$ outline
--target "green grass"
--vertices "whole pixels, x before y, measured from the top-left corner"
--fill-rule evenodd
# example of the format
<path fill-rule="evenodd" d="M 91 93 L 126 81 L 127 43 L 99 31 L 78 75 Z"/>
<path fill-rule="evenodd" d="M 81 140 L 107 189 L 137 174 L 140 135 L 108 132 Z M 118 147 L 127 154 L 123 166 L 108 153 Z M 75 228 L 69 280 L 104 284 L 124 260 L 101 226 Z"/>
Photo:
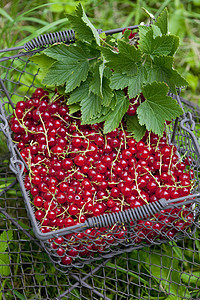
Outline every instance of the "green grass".
<path fill-rule="evenodd" d="M 180 36 L 180 48 L 176 56 L 175 65 L 178 70 L 189 81 L 189 86 L 183 93 L 184 97 L 200 105 L 200 89 L 200 0 L 190 1 L 171 0 L 159 1 L 151 0 L 145 1 L 141 0 L 131 1 L 110 0 L 102 1 L 83 0 L 82 3 L 90 19 L 96 27 L 104 30 L 138 24 L 142 22 L 149 22 L 142 6 L 156 16 L 167 6 L 169 11 L 170 32 Z M 120 291 L 127 291 L 127 277 L 132 288 L 131 293 L 137 295 L 138 291 L 137 284 L 139 283 L 146 288 L 141 296 L 145 299 L 161 299 L 175 300 L 179 281 L 184 286 L 178 290 L 179 295 L 195 299 L 199 298 L 199 283 L 197 279 L 200 275 L 198 269 L 200 248 L 198 232 L 195 243 L 196 254 L 194 251 L 194 242 L 187 239 L 184 246 L 188 249 L 184 251 L 175 244 L 173 248 L 169 245 L 158 246 L 151 251 L 151 257 L 147 248 L 141 251 L 133 251 L 129 256 L 129 271 L 127 272 L 127 262 L 124 255 L 116 260 L 108 263 L 106 270 L 106 284 L 107 289 L 115 290 L 114 279 L 117 273 L 120 280 Z M 21 45 L 33 38 L 44 33 L 70 29 L 65 13 L 72 13 L 78 2 L 74 0 L 57 2 L 52 0 L 48 2 L 43 0 L 24 1 L 16 0 L 2 0 L 0 5 L 0 48 L 2 49 Z M 45 264 L 48 275 L 41 275 L 44 271 L 42 262 L 43 256 L 48 262 L 48 258 L 46 255 L 39 257 L 36 251 L 32 259 L 29 252 L 29 242 L 24 242 L 21 250 L 23 261 L 28 263 L 23 266 L 25 274 L 30 274 L 32 270 L 29 264 L 33 259 L 40 263 L 33 265 L 36 276 L 38 299 L 42 296 L 42 286 L 45 279 L 48 286 L 52 299 L 57 296 L 56 281 L 54 274 L 55 270 L 49 262 Z M 17 299 L 34 299 L 33 289 L 27 288 L 25 298 L 20 288 L 21 280 L 16 276 L 21 274 L 21 268 L 17 264 L 12 271 L 15 275 L 15 289 L 14 293 Z M 11 258 L 12 263 L 19 263 L 20 259 L 16 241 L 18 237 L 15 231 L 14 236 L 16 240 L 10 243 L 10 248 L 13 252 Z M 0 156 L 7 152 L 4 135 L 0 134 Z M 12 283 L 9 277 L 5 277 L 1 284 L 0 293 L 1 300 L 1 289 L 5 287 L 10 288 Z M 93 282 L 102 292 L 105 286 L 96 276 Z M 66 276 L 61 274 L 59 278 L 59 284 L 64 286 L 60 289 L 65 291 Z M 70 299 L 80 299 L 80 291 L 77 287 Z M 32 285 L 32 277 L 24 275 L 27 287 Z M 114 292 L 108 292 L 107 298 L 116 299 Z M 8 291 L 5 299 L 13 299 L 13 295 Z M 174 257 L 172 265 L 174 270 L 173 275 L 170 267 L 172 255 Z M 85 287 L 84 292 L 85 297 L 89 297 L 89 292 Z M 27 227 L 27 223 L 19 220 L 21 226 Z M 170 297 L 166 296 L 166 291 L 176 295 Z M 29 75 L 24 80 L 29 84 L 31 80 Z M 13 197 L 16 192 L 12 191 L 7 197 Z M 1 175 L 1 189 L 5 183 Z M 0 228 L 4 229 L 4 223 L 0 220 Z M 120 292 L 117 299 L 125 299 Z M 168 279 L 173 277 L 173 284 L 169 284 Z M 189 279 L 191 288 L 186 287 Z M 99 276 L 103 278 L 103 274 L 99 270 Z M 190 293 L 196 286 L 196 292 Z M 161 285 L 162 291 L 157 293 Z M 89 278 L 86 282 L 91 283 Z M 19 89 L 19 93 L 24 91 Z M 185 263 L 180 262 L 184 259 Z M 197 269 L 193 270 L 195 265 Z"/>

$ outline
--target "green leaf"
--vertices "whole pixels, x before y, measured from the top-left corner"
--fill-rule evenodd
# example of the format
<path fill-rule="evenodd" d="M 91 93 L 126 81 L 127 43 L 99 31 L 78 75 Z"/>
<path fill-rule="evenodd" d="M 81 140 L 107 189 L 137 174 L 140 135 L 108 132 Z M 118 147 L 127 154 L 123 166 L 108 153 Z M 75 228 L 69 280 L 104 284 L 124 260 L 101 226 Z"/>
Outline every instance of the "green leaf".
<path fill-rule="evenodd" d="M 133 32 L 127 28 L 126 28 L 123 34 L 122 38 L 124 41 L 129 43 L 129 35 Z"/>
<path fill-rule="evenodd" d="M 13 237 L 13 231 L 11 230 L 7 231 L 4 231 L 0 236 L 0 252 L 5 252 L 7 249 L 9 240 L 10 241 L 12 241 Z"/>
<path fill-rule="evenodd" d="M 110 109 L 105 107 L 101 107 L 102 110 L 101 110 L 99 114 L 97 114 L 94 118 L 89 120 L 86 122 L 82 121 L 81 124 L 83 125 L 87 124 L 91 124 L 100 123 L 105 121 L 107 117 L 107 113 L 108 114 L 110 113 Z M 104 110 L 105 108 L 105 112 Z"/>
<path fill-rule="evenodd" d="M 89 93 L 89 83 L 91 78 L 89 74 L 88 77 L 86 80 L 87 81 L 82 82 L 79 87 L 78 87 L 72 91 L 68 100 L 67 104 L 70 105 L 77 103 L 80 103 L 82 100 L 83 99 L 88 97 Z"/>
<path fill-rule="evenodd" d="M 138 119 L 136 115 L 135 116 L 131 116 L 125 115 L 126 124 L 127 126 L 127 130 L 128 132 L 132 132 L 134 135 L 134 137 L 137 142 L 141 140 L 144 135 L 146 131 L 146 127 L 143 125 L 142 127 L 139 123 Z"/>
<path fill-rule="evenodd" d="M 104 63 L 102 62 L 97 64 L 96 64 L 93 69 L 93 75 L 92 79 L 90 83 L 90 91 L 92 91 L 92 92 L 100 97 L 103 97 L 102 90 L 103 79 L 104 67 Z"/>
<path fill-rule="evenodd" d="M 130 98 L 133 98 L 141 92 L 143 84 L 146 82 L 147 74 L 146 68 L 141 64 L 138 64 L 138 68 L 137 73 L 131 76 L 132 75 L 123 74 L 116 72 L 114 72 L 111 78 L 111 82 L 110 87 L 113 89 L 120 90 L 118 89 L 123 89 L 126 87 L 128 87 L 128 94 Z"/>
<path fill-rule="evenodd" d="M 113 73 L 109 67 L 105 67 L 104 70 L 104 76 L 109 79 L 110 79 Z"/>
<path fill-rule="evenodd" d="M 69 113 L 72 114 L 78 111 L 80 111 L 81 108 L 79 104 L 73 104 L 68 106 L 69 110 Z"/>
<path fill-rule="evenodd" d="M 110 86 L 112 89 L 116 89 L 117 90 L 122 89 L 128 86 L 129 82 L 130 81 L 132 77 L 131 76 L 126 74 L 122 74 L 118 72 L 114 72 L 111 78 L 111 82 Z"/>
<path fill-rule="evenodd" d="M 121 40 L 118 40 L 118 44 L 119 52 L 114 51 L 109 48 L 106 48 L 102 47 L 101 49 L 106 59 L 107 60 L 106 65 L 110 67 L 114 70 L 118 72 L 122 72 L 128 74 L 135 74 L 137 71 L 137 62 L 140 62 L 141 58 L 141 53 L 139 49 L 136 49 L 134 45 L 131 45 Z"/>
<path fill-rule="evenodd" d="M 141 60 L 141 54 L 140 50 L 135 47 L 134 45 L 130 45 L 130 44 L 125 42 L 122 40 L 118 40 L 118 45 L 119 53 L 123 54 L 125 58 L 126 57 L 130 59 L 130 63 L 131 61 L 136 62 L 140 62 Z"/>
<path fill-rule="evenodd" d="M 67 58 L 71 61 L 83 59 L 84 61 L 87 57 L 87 59 L 92 58 L 95 56 L 99 56 L 99 50 L 98 50 L 94 48 L 92 43 L 89 45 L 81 41 L 77 41 L 76 44 L 71 45 L 63 44 L 65 43 L 58 44 L 51 46 L 45 50 L 44 50 L 43 54 L 44 53 L 55 60 L 65 62 Z"/>
<path fill-rule="evenodd" d="M 111 100 L 110 106 L 109 106 L 112 111 L 115 109 L 117 102 L 117 96 L 116 98 L 115 94 L 114 92 L 112 99 Z"/>
<path fill-rule="evenodd" d="M 86 15 L 82 5 L 83 4 L 79 3 L 76 8 L 75 12 L 73 15 L 69 15 L 69 13 L 67 16 L 70 22 L 72 27 L 75 31 L 79 39 L 87 42 L 93 40 L 95 40 L 98 45 L 100 45 L 100 40 L 99 35 L 96 29 L 92 24 Z"/>
<path fill-rule="evenodd" d="M 87 124 L 87 122 L 95 116 L 101 111 L 101 98 L 91 92 L 86 98 L 82 99 L 80 103 L 82 112 L 82 119 L 83 123 Z"/>
<path fill-rule="evenodd" d="M 110 87 L 110 80 L 108 78 L 104 77 L 103 76 L 103 81 L 102 90 L 103 96 L 101 102 L 102 105 L 106 106 L 106 107 L 110 105 L 112 99 L 113 93 L 111 88 Z"/>
<path fill-rule="evenodd" d="M 44 54 L 44 52 L 41 54 L 37 54 L 29 58 L 30 61 L 32 61 L 37 64 L 42 68 L 44 69 L 48 69 L 52 64 L 53 63 L 55 62 L 55 59 L 51 58 Z"/>
<path fill-rule="evenodd" d="M 164 253 L 163 250 L 164 255 L 159 252 L 154 251 L 149 254 L 149 250 L 140 252 L 141 260 L 145 262 L 144 266 L 146 270 L 157 282 L 167 294 L 170 293 L 170 296 L 166 299 L 173 300 L 181 300 L 183 295 L 189 299 L 190 299 L 190 293 L 186 286 L 180 285 L 181 279 L 180 280 L 181 274 L 179 264 L 179 260 L 175 258 L 173 260 L 170 258 L 172 254 L 171 251 Z"/>
<path fill-rule="evenodd" d="M 145 39 L 146 34 L 151 30 L 151 28 L 147 26 L 141 25 L 139 25 L 139 36 L 140 40 L 143 39 Z"/>
<path fill-rule="evenodd" d="M 169 35 L 157 36 L 154 40 L 153 35 L 153 29 L 152 29 L 148 31 L 148 32 L 145 36 L 145 37 L 139 40 L 139 49 L 141 49 L 145 54 L 153 56 L 158 55 L 168 55 L 170 52 L 172 48 L 173 41 L 173 37 Z"/>
<path fill-rule="evenodd" d="M 86 80 L 88 74 L 89 66 L 88 58 L 81 48 L 75 45 L 68 46 L 61 44 L 62 45 L 51 47 L 50 49 L 46 50 L 45 54 L 46 54 L 52 58 L 56 59 L 58 56 L 59 61 L 54 62 L 47 72 L 46 76 L 43 81 L 43 84 L 52 85 L 60 85 L 66 83 L 66 93 L 73 91 L 76 87 L 80 85 L 81 81 Z"/>
<path fill-rule="evenodd" d="M 189 283 L 190 285 L 193 284 L 196 286 L 200 286 L 200 272 L 198 271 L 190 273 L 182 273 L 181 276 L 182 281 L 188 284 Z"/>
<path fill-rule="evenodd" d="M 148 75 L 148 73 L 145 66 L 142 65 L 138 67 L 138 71 L 137 74 L 134 75 L 129 82 L 128 87 L 128 94 L 130 98 L 134 98 L 137 95 L 141 93 L 143 84 L 145 83 Z"/>
<path fill-rule="evenodd" d="M 90 88 L 88 89 L 101 98 L 101 104 L 105 106 L 109 106 L 113 95 L 112 90 L 110 86 L 110 79 L 104 77 L 104 63 L 99 63 L 101 64 L 96 64 L 94 68 L 93 69 L 93 75 L 92 79 L 90 83 Z"/>
<path fill-rule="evenodd" d="M 104 134 L 105 134 L 112 131 L 119 126 L 119 124 L 122 120 L 122 118 L 127 111 L 130 103 L 129 104 L 129 100 L 125 97 L 124 93 L 120 91 L 116 91 L 115 93 L 117 101 L 114 110 L 110 113 L 108 114 L 104 125 Z"/>
<path fill-rule="evenodd" d="M 172 48 L 169 54 L 169 56 L 173 56 L 177 49 L 178 49 L 179 45 L 179 37 L 175 36 L 176 35 L 171 35 L 173 38 Z"/>
<path fill-rule="evenodd" d="M 7 253 L 3 254 L 1 252 L 0 257 L 0 275 L 3 276 L 7 276 L 10 274 L 10 270 L 9 266 L 10 264 L 9 255 Z"/>
<path fill-rule="evenodd" d="M 62 43 L 58 45 L 55 45 L 51 46 L 45 50 L 44 51 L 43 53 L 55 60 L 63 62 L 65 62 L 66 59 L 78 59 L 79 55 L 79 50 L 78 52 L 76 45 L 74 48 L 74 45 L 67 45 Z M 80 58 L 85 58 L 85 55 L 82 57 Z"/>
<path fill-rule="evenodd" d="M 165 8 L 157 19 L 155 23 L 155 25 L 159 27 L 162 33 L 163 34 L 167 34 L 168 32 L 168 12 L 167 8 Z"/>
<path fill-rule="evenodd" d="M 48 70 L 52 65 L 55 61 L 55 60 L 49 57 L 43 53 L 42 54 L 38 54 L 33 56 L 28 59 L 34 62 L 34 63 L 39 65 L 40 69 L 40 70 L 37 77 L 41 82 L 44 79 Z"/>
<path fill-rule="evenodd" d="M 88 57 L 89 63 L 91 63 L 96 62 L 96 58 L 100 57 L 101 54 L 99 49 L 95 48 L 97 47 L 95 42 L 93 41 L 92 41 L 88 44 L 89 43 L 82 41 L 78 40 L 77 39 L 76 44 L 79 48 L 81 48 L 85 55 L 86 56 Z"/>
<path fill-rule="evenodd" d="M 152 24 L 151 27 L 153 30 L 153 36 L 154 40 L 157 36 L 162 36 L 162 34 L 160 28 L 157 26 Z"/>
<path fill-rule="evenodd" d="M 155 56 L 152 64 L 147 71 L 148 71 L 148 82 L 150 83 L 154 81 L 162 82 L 162 81 L 166 83 L 169 87 L 170 91 L 176 94 L 176 87 L 183 87 L 188 85 L 187 81 L 175 70 L 172 68 L 173 58 L 174 57 L 168 56 L 164 56 L 160 55 L 162 56 Z"/>
<path fill-rule="evenodd" d="M 148 131 L 152 131 L 159 135 L 163 135 L 164 125 L 165 120 L 171 120 L 179 116 L 183 113 L 180 107 L 175 100 L 168 96 L 167 97 L 168 89 L 165 83 L 152 82 L 152 84 L 148 84 L 141 89 L 146 100 L 137 108 L 137 112 L 140 125 L 145 125 Z"/>

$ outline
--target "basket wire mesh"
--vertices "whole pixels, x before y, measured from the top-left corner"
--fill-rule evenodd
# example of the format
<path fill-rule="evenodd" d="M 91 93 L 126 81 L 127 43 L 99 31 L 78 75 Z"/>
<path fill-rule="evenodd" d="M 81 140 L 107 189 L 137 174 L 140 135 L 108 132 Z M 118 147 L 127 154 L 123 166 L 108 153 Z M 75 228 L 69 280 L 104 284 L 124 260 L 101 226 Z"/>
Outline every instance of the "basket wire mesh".
<path fill-rule="evenodd" d="M 25 209 L 19 187 L 15 180 L 11 183 L 13 175 L 8 166 L 8 159 L 1 159 L 1 184 L 3 181 L 4 187 L 0 193 L 0 235 L 6 233 L 3 240 L 0 240 L 0 259 L 1 289 L 0 294 L 3 299 L 100 299 L 167 299 L 169 295 L 173 299 L 199 299 L 200 295 L 199 289 L 200 283 L 200 237 L 199 222 L 195 224 L 197 228 L 196 232 L 190 238 L 186 238 L 177 242 L 155 246 L 147 247 L 117 256 L 99 261 L 95 261 L 86 265 L 80 269 L 75 268 L 67 274 L 64 274 L 55 269 L 45 252 L 41 248 L 40 244 L 33 234 L 30 222 Z M 7 255 L 8 259 L 7 262 L 3 255 Z M 6 249 L 2 247 L 6 242 Z M 12 231 L 12 235 L 8 232 Z"/>

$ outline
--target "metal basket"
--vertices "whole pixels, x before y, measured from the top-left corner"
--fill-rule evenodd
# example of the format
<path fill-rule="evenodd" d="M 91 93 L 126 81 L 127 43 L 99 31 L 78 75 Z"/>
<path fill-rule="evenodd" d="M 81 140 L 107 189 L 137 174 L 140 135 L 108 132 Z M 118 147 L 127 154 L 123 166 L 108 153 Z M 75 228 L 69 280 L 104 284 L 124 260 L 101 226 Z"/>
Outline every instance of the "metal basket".
<path fill-rule="evenodd" d="M 46 233 L 42 233 L 36 220 L 34 214 L 34 208 L 30 202 L 30 196 L 24 186 L 23 174 L 26 166 L 20 154 L 12 140 L 11 132 L 8 122 L 16 102 L 23 99 L 29 95 L 35 87 L 41 86 L 38 77 L 38 69 L 36 65 L 28 60 L 30 56 L 42 50 L 49 45 L 60 41 L 68 43 L 74 42 L 74 34 L 72 30 L 58 33 L 45 35 L 34 40 L 24 45 L 24 49 L 29 51 L 22 52 L 9 56 L 5 56 L 0 59 L 1 65 L 1 83 L 0 126 L 7 139 L 8 147 L 10 154 L 10 168 L 15 173 L 19 183 L 25 203 L 27 211 L 33 227 L 34 232 L 56 267 L 64 272 L 73 267 L 82 267 L 87 263 L 105 258 L 109 258 L 115 255 L 141 248 L 177 240 L 193 234 L 199 214 L 200 187 L 199 183 L 200 149 L 197 138 L 199 122 L 198 108 L 189 104 L 178 95 L 170 95 L 176 98 L 184 113 L 182 117 L 176 119 L 171 125 L 171 129 L 168 133 L 169 141 L 176 146 L 180 157 L 187 158 L 189 162 L 188 170 L 193 172 L 195 186 L 194 184 L 193 194 L 189 196 L 171 200 L 161 199 L 154 203 L 142 206 L 136 209 L 131 209 L 117 213 L 108 214 L 98 217 L 94 217 L 87 220 L 82 224 Z M 62 265 L 62 257 L 57 254 L 58 247 L 68 251 L 79 249 L 78 253 L 71 255 L 72 261 L 71 265 Z M 164 227 L 165 223 L 159 220 L 161 216 L 170 217 L 171 221 L 164 233 L 156 229 L 156 223 L 160 221 Z M 9 49 L 1 50 L 2 54 L 8 51 L 19 51 L 22 47 Z M 107 31 L 106 34 L 112 34 L 117 32 L 121 32 L 123 28 Z M 177 220 L 182 220 L 182 225 L 177 229 L 176 224 Z M 173 229 L 176 233 L 172 236 L 168 233 Z M 141 230 L 136 229 L 138 225 L 138 221 L 141 221 L 139 226 Z M 99 243 L 103 241 L 103 245 L 99 248 Z M 190 111 L 184 109 L 185 104 Z M 52 243 L 57 246 L 52 249 Z M 189 218 L 189 224 L 185 219 Z M 62 235 L 62 241 L 58 240 Z M 137 25 L 130 28 L 137 28 Z"/>
<path fill-rule="evenodd" d="M 4 300 L 32 299 L 49 300 L 53 299 L 58 300 L 65 299 L 76 300 L 82 299 L 86 300 L 117 299 L 141 299 L 146 300 L 170 298 L 184 300 L 199 299 L 200 295 L 199 288 L 200 282 L 199 277 L 200 234 L 199 222 L 195 222 L 196 232 L 191 236 L 178 241 L 160 245 L 154 245 L 99 261 L 94 261 L 80 269 L 74 268 L 65 274 L 61 273 L 55 269 L 37 239 L 33 234 L 32 227 L 25 208 L 23 198 L 20 192 L 19 185 L 16 183 L 15 176 L 9 168 L 9 157 L 0 157 L 0 164 L 0 272 L 1 282 L 0 297 Z M 195 112 L 194 107 L 191 106 L 191 111 Z M 190 109 L 190 103 L 185 103 Z"/>

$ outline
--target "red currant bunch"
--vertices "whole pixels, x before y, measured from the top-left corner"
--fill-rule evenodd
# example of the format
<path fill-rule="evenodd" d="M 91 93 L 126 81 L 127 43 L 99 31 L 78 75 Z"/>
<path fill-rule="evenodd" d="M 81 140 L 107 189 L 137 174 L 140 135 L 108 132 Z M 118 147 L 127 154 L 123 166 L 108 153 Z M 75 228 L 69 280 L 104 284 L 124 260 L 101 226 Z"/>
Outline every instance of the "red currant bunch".
<path fill-rule="evenodd" d="M 64 95 L 55 94 L 51 99 L 49 93 L 41 88 L 37 88 L 29 99 L 18 102 L 10 122 L 10 126 L 13 133 L 13 139 L 29 169 L 24 181 L 25 187 L 32 197 L 32 203 L 35 208 L 35 217 L 40 224 L 40 230 L 45 233 L 83 223 L 89 218 L 105 214 L 119 212 L 132 208 L 136 208 L 157 201 L 162 198 L 173 199 L 189 195 L 192 188 L 192 174 L 187 168 L 189 159 L 181 160 L 175 146 L 169 144 L 165 133 L 162 138 L 155 134 L 147 132 L 142 140 L 138 142 L 126 130 L 122 125 L 106 135 L 103 134 L 103 124 L 81 125 L 81 118 L 80 113 L 70 114 Z M 92 255 L 96 252 L 102 253 L 112 245 L 119 242 L 124 243 L 130 239 L 127 225 L 113 225 L 113 228 L 88 229 L 80 233 L 69 234 L 49 241 L 56 254 L 60 256 L 62 264 L 71 264 L 74 258 Z M 190 226 L 194 215 L 186 209 L 176 208 L 171 212 L 162 212 L 154 216 L 151 220 L 139 221 L 135 224 L 130 237 L 134 243 L 149 242 L 156 238 L 173 238 L 178 231 L 183 230 Z M 134 116 L 137 106 L 134 101 L 127 114 Z"/>

